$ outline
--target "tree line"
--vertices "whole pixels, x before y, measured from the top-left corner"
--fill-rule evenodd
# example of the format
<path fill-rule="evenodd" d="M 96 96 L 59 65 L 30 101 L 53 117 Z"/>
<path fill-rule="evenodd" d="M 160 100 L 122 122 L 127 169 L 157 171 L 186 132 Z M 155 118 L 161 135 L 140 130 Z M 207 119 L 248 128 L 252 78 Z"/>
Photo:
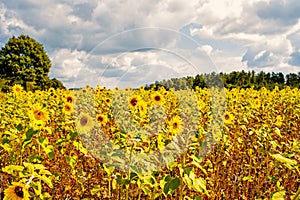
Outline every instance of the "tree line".
<path fill-rule="evenodd" d="M 191 76 L 180 78 L 173 78 L 168 80 L 158 81 L 145 87 L 147 89 L 154 88 L 152 89 L 157 89 L 162 86 L 166 88 L 173 88 L 177 90 L 189 88 L 195 89 L 197 87 L 201 88 L 214 86 L 223 87 L 230 89 L 235 88 L 249 88 L 260 89 L 264 87 L 271 90 L 277 86 L 280 90 L 287 86 L 294 88 L 300 88 L 300 73 L 290 73 L 285 75 L 281 72 L 273 72 L 271 73 L 262 71 L 258 73 L 254 71 L 247 71 L 249 72 L 244 71 L 235 71 L 228 73 L 218 73 L 213 72 L 208 74 L 199 74 L 193 77 Z"/>
<path fill-rule="evenodd" d="M 20 84 L 26 90 L 46 90 L 51 87 L 56 88 L 65 88 L 61 82 L 55 78 L 51 79 L 49 77 L 51 62 L 42 45 L 32 38 L 23 34 L 18 37 L 13 36 L 8 41 L 0 50 L 0 91 L 9 91 L 13 85 Z M 244 70 L 239 72 L 235 71 L 228 73 L 219 73 L 199 74 L 193 77 L 191 76 L 180 78 L 173 78 L 168 80 L 158 81 L 152 84 L 144 86 L 147 89 L 152 88 L 157 89 L 162 86 L 166 88 L 173 88 L 177 90 L 189 88 L 195 89 L 197 87 L 201 88 L 215 86 L 224 87 L 229 89 L 236 88 L 250 88 L 259 89 L 263 87 L 269 89 L 273 89 L 276 85 L 281 89 L 287 86 L 294 88 L 300 88 L 300 73 L 290 73 L 285 75 L 281 72 L 275 73 L 276 72 L 269 73 L 262 71 L 258 73 L 251 71 L 245 72 Z"/>

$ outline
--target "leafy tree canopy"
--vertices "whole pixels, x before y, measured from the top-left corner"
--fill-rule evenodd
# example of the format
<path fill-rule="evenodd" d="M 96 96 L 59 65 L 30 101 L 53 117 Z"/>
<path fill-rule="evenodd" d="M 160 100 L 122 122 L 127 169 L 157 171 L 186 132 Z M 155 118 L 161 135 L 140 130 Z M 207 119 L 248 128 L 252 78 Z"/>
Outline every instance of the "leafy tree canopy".
<path fill-rule="evenodd" d="M 48 75 L 51 67 L 51 62 L 44 49 L 42 45 L 32 38 L 23 34 L 18 37 L 12 36 L 3 48 L 0 51 L 0 78 L 5 81 L 5 85 L 11 86 L 15 84 L 21 84 L 24 88 L 29 90 L 34 89 L 47 89 L 49 81 Z M 60 86 L 63 84 L 55 84 Z M 55 80 L 56 83 L 59 80 Z M 30 87 L 27 86 L 30 85 Z M 34 87 L 31 86 L 34 85 Z"/>

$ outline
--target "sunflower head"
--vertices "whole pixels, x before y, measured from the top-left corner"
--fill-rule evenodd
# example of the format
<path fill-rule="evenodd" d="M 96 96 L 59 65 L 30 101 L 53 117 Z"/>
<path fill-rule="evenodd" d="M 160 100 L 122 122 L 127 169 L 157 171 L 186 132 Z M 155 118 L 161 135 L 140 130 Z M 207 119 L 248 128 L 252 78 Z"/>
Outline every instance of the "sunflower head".
<path fill-rule="evenodd" d="M 140 100 L 140 97 L 136 95 L 132 95 L 134 96 L 130 97 L 128 103 L 130 108 L 135 108 L 138 104 Z"/>
<path fill-rule="evenodd" d="M 72 104 L 68 103 L 65 103 L 63 109 L 64 113 L 68 115 L 72 114 L 73 108 Z"/>
<path fill-rule="evenodd" d="M 48 92 L 51 94 L 55 93 L 55 89 L 51 87 L 51 88 L 48 89 Z"/>
<path fill-rule="evenodd" d="M 176 116 L 174 117 L 170 120 L 168 124 L 169 128 L 169 131 L 174 134 L 176 134 L 181 130 L 182 126 L 182 122 L 179 116 Z"/>
<path fill-rule="evenodd" d="M 31 108 L 30 108 L 28 112 L 29 112 L 29 116 L 32 123 L 35 127 L 40 127 L 42 128 L 46 123 L 49 119 L 49 116 L 47 111 L 39 105 L 36 105 Z"/>
<path fill-rule="evenodd" d="M 97 122 L 101 125 L 105 125 L 106 124 L 108 120 L 107 116 L 102 114 L 98 114 L 96 117 Z"/>
<path fill-rule="evenodd" d="M 224 123 L 227 124 L 233 124 L 234 122 L 234 118 L 233 114 L 229 113 L 226 113 L 224 117 Z"/>
<path fill-rule="evenodd" d="M 29 200 L 29 196 L 28 189 L 24 184 L 20 183 L 13 183 L 13 184 L 6 189 L 5 188 L 4 195 L 5 195 L 4 200 Z"/>
<path fill-rule="evenodd" d="M 67 97 L 66 95 L 65 101 L 69 103 L 73 103 L 74 101 L 73 97 L 69 95 Z"/>
<path fill-rule="evenodd" d="M 82 134 L 82 133 L 86 134 L 90 131 L 91 131 L 94 126 L 94 122 L 92 118 L 89 114 L 85 113 L 81 113 L 77 118 L 76 122 L 75 125 L 76 123 L 76 128 L 78 131 L 78 132 Z"/>
<path fill-rule="evenodd" d="M 12 89 L 13 93 L 17 93 L 15 94 L 22 92 L 23 90 L 22 86 L 18 84 L 17 84 L 13 86 Z"/>
<path fill-rule="evenodd" d="M 164 99 L 162 95 L 158 92 L 154 92 L 156 93 L 151 94 L 152 103 L 153 102 L 157 104 L 162 104 L 162 103 Z"/>

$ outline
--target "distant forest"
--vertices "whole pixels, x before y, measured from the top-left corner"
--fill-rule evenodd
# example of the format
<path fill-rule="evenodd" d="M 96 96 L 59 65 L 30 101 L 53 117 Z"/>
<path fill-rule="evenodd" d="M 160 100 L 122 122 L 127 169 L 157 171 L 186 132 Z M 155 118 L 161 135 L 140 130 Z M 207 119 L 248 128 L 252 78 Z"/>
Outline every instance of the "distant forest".
<path fill-rule="evenodd" d="M 149 88 L 157 89 L 162 86 L 168 89 L 173 88 L 176 90 L 191 88 L 195 89 L 197 87 L 203 88 L 206 87 L 215 86 L 224 87 L 229 89 L 236 88 L 250 88 L 259 89 L 263 87 L 270 89 L 274 89 L 276 85 L 280 90 L 288 86 L 291 88 L 300 88 L 300 73 L 290 73 L 285 75 L 281 72 L 277 73 L 273 72 L 271 73 L 267 73 L 262 71 L 258 73 L 251 71 L 247 72 L 243 71 L 238 72 L 234 71 L 230 73 L 220 73 L 218 74 L 214 72 L 209 74 L 205 74 L 197 75 L 194 77 L 173 78 L 169 80 L 157 81 L 154 84 L 146 85 L 145 89 L 151 89 Z"/>

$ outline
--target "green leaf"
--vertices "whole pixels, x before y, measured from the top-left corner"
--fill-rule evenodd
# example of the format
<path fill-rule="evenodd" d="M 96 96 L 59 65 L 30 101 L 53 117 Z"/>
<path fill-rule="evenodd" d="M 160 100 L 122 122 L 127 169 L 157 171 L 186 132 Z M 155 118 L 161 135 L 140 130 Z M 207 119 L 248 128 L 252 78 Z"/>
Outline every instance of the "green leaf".
<path fill-rule="evenodd" d="M 26 137 L 27 138 L 23 141 L 22 146 L 23 150 L 30 142 L 31 144 L 32 138 L 38 131 L 37 130 L 29 129 L 28 129 L 25 135 Z"/>
<path fill-rule="evenodd" d="M 40 176 L 37 177 L 41 180 L 51 188 L 53 188 L 52 182 L 50 178 L 49 178 L 44 175 Z"/>
<path fill-rule="evenodd" d="M 63 143 L 68 142 L 68 140 L 64 139 L 58 139 L 54 145 L 54 146 L 58 146 L 62 144 Z"/>
<path fill-rule="evenodd" d="M 33 174 L 34 170 L 34 165 L 32 163 L 28 163 L 24 162 L 23 164 L 27 169 L 27 171 L 31 174 Z"/>
<path fill-rule="evenodd" d="M 179 178 L 175 178 L 171 180 L 169 184 L 169 188 L 174 191 L 175 190 L 180 186 L 180 179 Z"/>
<path fill-rule="evenodd" d="M 72 141 L 78 136 L 78 133 L 76 132 L 69 132 L 70 138 Z"/>
<path fill-rule="evenodd" d="M 169 193 L 169 183 L 167 183 L 164 185 L 163 192 L 165 196 Z"/>
<path fill-rule="evenodd" d="M 54 159 L 54 150 L 51 150 L 51 151 L 47 153 L 48 157 L 52 160 Z"/>
<path fill-rule="evenodd" d="M 85 148 L 81 142 L 73 141 L 73 145 L 82 153 L 86 155 L 88 154 L 88 150 Z"/>
<path fill-rule="evenodd" d="M 24 130 L 23 129 L 23 128 L 22 124 L 20 124 L 16 127 L 18 131 Z"/>
<path fill-rule="evenodd" d="M 3 138 L 2 141 L 2 145 L 7 144 L 11 141 L 10 140 L 6 138 Z"/>
<path fill-rule="evenodd" d="M 71 156 L 73 157 L 67 156 L 66 159 L 67 163 L 74 169 L 77 163 L 77 161 L 78 157 L 76 156 Z"/>
<path fill-rule="evenodd" d="M 285 198 L 285 193 L 287 193 L 283 190 L 281 191 L 276 192 L 272 195 L 271 200 L 284 200 L 285 199 L 284 196 Z"/>
<path fill-rule="evenodd" d="M 180 185 L 180 179 L 176 177 L 177 178 L 171 178 L 170 176 L 166 176 L 165 179 L 166 182 L 163 189 L 163 192 L 165 196 L 171 192 L 171 193 L 175 191 Z"/>
<path fill-rule="evenodd" d="M 42 169 L 42 170 L 39 171 L 39 174 L 42 175 L 47 175 L 52 176 L 52 173 L 50 171 Z"/>
<path fill-rule="evenodd" d="M 294 166 L 296 166 L 298 162 L 296 160 L 287 158 L 283 156 L 280 154 L 269 154 L 278 161 L 282 163 L 291 170 L 295 169 L 294 168 Z"/>
<path fill-rule="evenodd" d="M 37 181 L 36 182 L 32 182 L 31 185 L 32 186 L 34 190 L 36 195 L 39 196 L 41 195 L 42 189 L 41 182 Z"/>
<path fill-rule="evenodd" d="M 7 166 L 3 168 L 2 167 L 2 171 L 7 173 L 9 174 L 13 174 L 15 172 L 20 172 L 24 170 L 24 167 L 23 166 L 15 165 L 11 165 Z"/>
<path fill-rule="evenodd" d="M 252 182 L 253 181 L 253 177 L 251 176 L 246 176 L 241 179 L 244 181 L 248 181 Z"/>
<path fill-rule="evenodd" d="M 99 185 L 95 186 L 91 191 L 91 194 L 94 195 L 95 195 L 101 191 L 101 189 Z"/>
<path fill-rule="evenodd" d="M 31 140 L 34 134 L 35 135 L 38 131 L 37 130 L 29 129 L 28 129 L 26 133 L 26 140 Z"/>

